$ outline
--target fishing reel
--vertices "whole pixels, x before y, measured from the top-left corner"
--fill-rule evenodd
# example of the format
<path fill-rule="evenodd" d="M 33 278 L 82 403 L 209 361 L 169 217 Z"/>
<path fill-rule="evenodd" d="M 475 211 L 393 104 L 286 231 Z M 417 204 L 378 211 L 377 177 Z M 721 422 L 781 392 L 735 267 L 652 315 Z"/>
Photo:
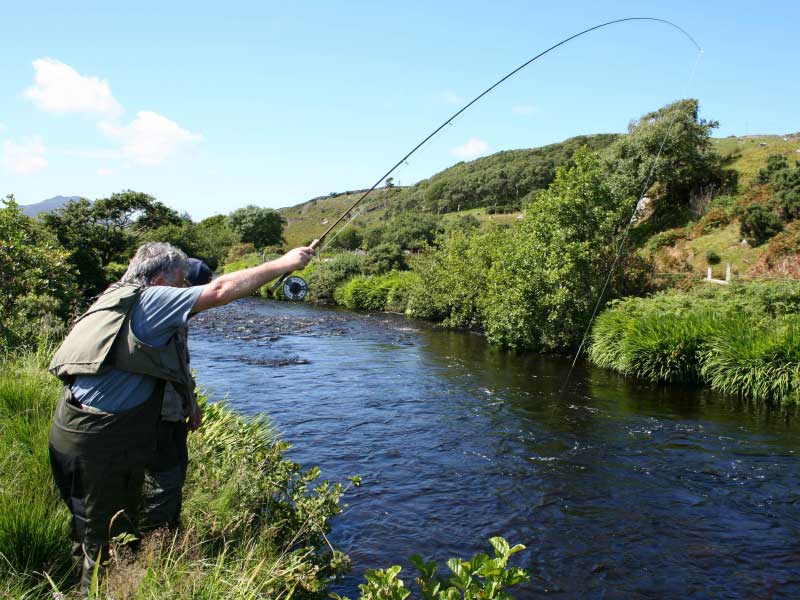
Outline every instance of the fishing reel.
<path fill-rule="evenodd" d="M 300 301 L 304 299 L 308 291 L 308 284 L 301 276 L 292 276 L 285 279 L 282 286 L 282 291 L 283 295 L 287 300 L 294 301 Z"/>

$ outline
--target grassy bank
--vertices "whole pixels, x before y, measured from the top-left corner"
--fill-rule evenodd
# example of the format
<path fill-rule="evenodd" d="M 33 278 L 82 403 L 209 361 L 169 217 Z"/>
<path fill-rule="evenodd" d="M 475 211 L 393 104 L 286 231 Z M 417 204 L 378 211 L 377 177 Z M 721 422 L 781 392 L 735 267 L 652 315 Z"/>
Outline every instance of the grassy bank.
<path fill-rule="evenodd" d="M 276 438 L 266 419 L 246 420 L 221 403 L 204 404 L 204 426 L 189 439 L 190 464 L 179 531 L 158 531 L 144 538 L 135 556 L 124 547 L 115 547 L 108 575 L 92 593 L 92 598 L 137 599 L 251 599 L 326 598 L 330 580 L 349 569 L 349 558 L 331 547 L 325 535 L 331 518 L 340 512 L 339 502 L 345 490 L 342 485 L 320 481 L 318 468 L 304 469 L 284 457 L 288 444 Z M 47 453 L 48 431 L 60 384 L 44 370 L 50 356 L 48 350 L 0 361 L 0 597 L 24 600 L 81 597 L 74 587 L 76 576 L 71 570 L 68 530 L 69 515 L 52 482 Z M 420 572 L 415 582 L 422 592 L 440 589 L 448 598 L 483 599 L 510 597 L 506 589 L 529 579 L 525 570 L 507 565 L 510 556 L 524 547 L 511 547 L 501 538 L 492 538 L 495 558 L 480 553 L 469 560 L 450 559 L 451 576 L 439 576 L 434 564 L 412 559 Z M 359 586 L 362 598 L 405 598 L 409 591 L 399 577 L 399 565 L 383 570 L 367 571 L 365 583 Z"/>
<path fill-rule="evenodd" d="M 705 285 L 686 292 L 673 290 L 647 298 L 629 298 L 615 303 L 598 317 L 593 329 L 589 357 L 596 365 L 628 375 L 655 381 L 706 384 L 722 392 L 758 402 L 796 405 L 800 403 L 800 282 L 778 281 L 721 286 Z"/>
<path fill-rule="evenodd" d="M 347 557 L 330 549 L 323 538 L 329 519 L 337 513 L 343 486 L 318 482 L 318 469 L 304 470 L 283 456 L 288 444 L 277 439 L 265 420 L 246 421 L 221 404 L 206 405 L 203 429 L 190 437 L 191 466 L 187 483 L 182 528 L 176 533 L 159 532 L 145 539 L 136 558 L 114 557 L 115 565 L 98 592 L 98 597 L 131 598 L 281 598 L 323 595 L 329 578 L 347 567 Z M 4 362 L 0 379 L 0 443 L 3 455 L 0 470 L 0 596 L 16 598 L 51 598 L 53 587 L 68 592 L 74 582 L 69 559 L 68 514 L 52 483 L 47 456 L 47 435 L 54 404 L 60 390 L 56 380 L 44 371 L 44 353 Z"/>

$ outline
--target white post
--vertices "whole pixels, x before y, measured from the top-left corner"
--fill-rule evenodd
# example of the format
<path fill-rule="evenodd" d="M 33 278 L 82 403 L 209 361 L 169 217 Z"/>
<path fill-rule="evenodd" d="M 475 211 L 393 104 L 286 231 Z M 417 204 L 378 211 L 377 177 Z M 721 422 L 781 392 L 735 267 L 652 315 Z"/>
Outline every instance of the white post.
<path fill-rule="evenodd" d="M 712 268 L 710 265 L 707 269 L 707 280 L 711 280 L 712 278 Z"/>
<path fill-rule="evenodd" d="M 728 263 L 726 265 L 726 281 L 729 282 L 731 281 L 731 265 L 732 264 Z"/>

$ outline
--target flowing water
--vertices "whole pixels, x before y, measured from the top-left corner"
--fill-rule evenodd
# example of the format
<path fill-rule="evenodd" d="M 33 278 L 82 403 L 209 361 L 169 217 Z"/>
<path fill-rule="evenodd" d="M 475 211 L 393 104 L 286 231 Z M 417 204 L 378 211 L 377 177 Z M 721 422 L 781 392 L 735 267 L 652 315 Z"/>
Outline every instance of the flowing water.
<path fill-rule="evenodd" d="M 200 385 L 211 388 L 214 399 L 229 394 L 231 404 L 244 414 L 266 413 L 292 446 L 291 457 L 307 466 L 319 465 L 324 479 L 345 482 L 349 475 L 362 475 L 363 485 L 347 494 L 347 511 L 334 519 L 331 542 L 353 558 L 353 574 L 332 589 L 355 599 L 364 569 L 401 564 L 407 584 L 415 573 L 406 559 L 415 552 L 438 561 L 444 573 L 446 558 L 490 551 L 487 539 L 497 534 L 528 547 L 514 561 L 532 572 L 531 582 L 514 590 L 517 598 L 800 598 L 800 429 L 795 418 L 750 407 L 707 391 L 630 381 L 591 366 L 578 366 L 565 393 L 560 392 L 570 364 L 565 359 L 505 353 L 491 349 L 478 334 L 443 331 L 399 316 L 356 313 L 251 299 L 200 315 L 192 321 L 191 350 Z"/>

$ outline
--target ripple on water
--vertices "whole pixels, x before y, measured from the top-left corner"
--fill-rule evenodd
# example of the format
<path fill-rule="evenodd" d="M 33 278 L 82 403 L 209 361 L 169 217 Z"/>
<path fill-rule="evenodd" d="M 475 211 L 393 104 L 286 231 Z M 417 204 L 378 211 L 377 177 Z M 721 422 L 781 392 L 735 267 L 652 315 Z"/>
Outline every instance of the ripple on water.
<path fill-rule="evenodd" d="M 558 359 L 508 355 L 489 350 L 478 336 L 438 330 L 394 316 L 375 317 L 297 305 L 246 300 L 192 319 L 192 359 L 202 385 L 212 387 L 216 398 L 229 392 L 232 405 L 248 414 L 266 412 L 292 446 L 292 457 L 305 464 L 320 464 L 325 479 L 342 481 L 351 474 L 363 475 L 363 486 L 348 494 L 348 509 L 335 520 L 330 540 L 353 557 L 355 572 L 334 590 L 353 597 L 364 569 L 399 564 L 412 573 L 407 557 L 415 551 L 438 561 L 488 550 L 487 539 L 495 534 L 529 546 L 517 559 L 531 571 L 533 580 L 516 594 L 521 598 L 558 594 L 565 598 L 699 598 L 800 597 L 800 478 L 797 424 L 767 413 L 757 413 L 708 392 L 639 383 L 578 365 L 567 393 L 560 393 L 569 364 Z"/>

